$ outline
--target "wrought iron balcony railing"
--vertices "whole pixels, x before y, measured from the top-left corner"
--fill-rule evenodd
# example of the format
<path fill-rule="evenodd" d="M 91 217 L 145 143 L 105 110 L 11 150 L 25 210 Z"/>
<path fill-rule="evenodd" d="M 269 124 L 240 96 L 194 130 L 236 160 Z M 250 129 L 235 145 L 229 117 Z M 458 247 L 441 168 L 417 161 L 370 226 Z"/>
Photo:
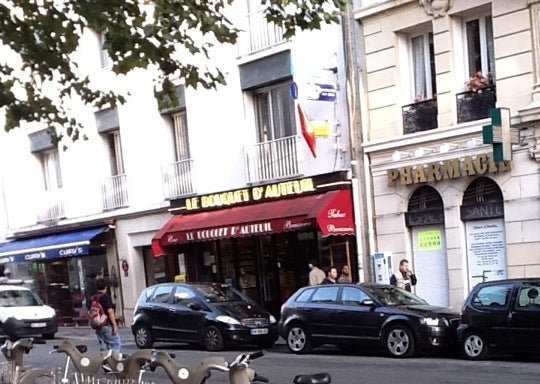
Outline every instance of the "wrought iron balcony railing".
<path fill-rule="evenodd" d="M 164 166 L 162 172 L 162 176 L 165 199 L 171 199 L 191 194 L 194 193 L 192 179 L 192 167 L 193 159 L 185 159 L 187 160 L 178 161 Z"/>
<path fill-rule="evenodd" d="M 404 133 L 406 134 L 429 130 L 437 128 L 438 124 L 437 119 L 438 111 L 436 99 L 430 99 L 403 106 L 402 108 L 403 124 Z"/>
<path fill-rule="evenodd" d="M 128 205 L 127 178 L 125 173 L 107 178 L 102 185 L 102 207 L 104 211 L 120 208 L 129 206 Z"/>
<path fill-rule="evenodd" d="M 298 151 L 300 136 L 291 136 L 270 141 L 262 142 L 250 147 L 245 147 L 246 161 L 246 165 L 248 177 L 248 182 L 255 183 L 280 179 L 301 175 Z"/>
<path fill-rule="evenodd" d="M 462 123 L 486 118 L 490 116 L 490 110 L 496 106 L 496 93 L 495 86 L 489 86 L 481 89 L 475 92 L 471 91 L 456 94 L 457 110 L 457 119 L 458 123 Z"/>
<path fill-rule="evenodd" d="M 58 189 L 56 190 L 46 191 L 41 197 L 38 203 L 39 204 L 38 209 L 37 222 L 40 223 L 59 220 L 65 217 L 64 204 L 64 198 L 62 189 Z"/>

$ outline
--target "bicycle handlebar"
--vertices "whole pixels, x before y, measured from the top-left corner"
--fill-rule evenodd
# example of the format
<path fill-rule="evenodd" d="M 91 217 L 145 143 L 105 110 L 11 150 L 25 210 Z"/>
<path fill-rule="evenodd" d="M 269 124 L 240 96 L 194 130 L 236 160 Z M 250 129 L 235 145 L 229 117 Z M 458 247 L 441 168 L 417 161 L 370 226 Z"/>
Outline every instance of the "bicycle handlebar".
<path fill-rule="evenodd" d="M 248 356 L 250 360 L 254 360 L 263 356 L 264 356 L 264 352 L 262 351 L 259 351 L 252 353 L 248 355 Z"/>
<path fill-rule="evenodd" d="M 259 382 L 268 383 L 269 381 L 269 379 L 263 376 L 259 375 L 256 372 L 253 379 L 253 382 Z"/>

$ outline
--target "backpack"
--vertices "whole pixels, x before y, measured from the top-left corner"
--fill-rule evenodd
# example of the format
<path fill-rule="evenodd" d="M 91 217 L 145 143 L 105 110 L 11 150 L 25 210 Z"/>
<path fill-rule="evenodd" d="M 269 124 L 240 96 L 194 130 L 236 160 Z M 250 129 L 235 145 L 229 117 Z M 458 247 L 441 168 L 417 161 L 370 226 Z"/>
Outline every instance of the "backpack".
<path fill-rule="evenodd" d="M 91 305 L 88 314 L 88 318 L 90 325 L 93 329 L 100 329 L 108 324 L 108 317 L 103 308 L 99 300 L 103 295 L 96 295 L 92 297 Z"/>

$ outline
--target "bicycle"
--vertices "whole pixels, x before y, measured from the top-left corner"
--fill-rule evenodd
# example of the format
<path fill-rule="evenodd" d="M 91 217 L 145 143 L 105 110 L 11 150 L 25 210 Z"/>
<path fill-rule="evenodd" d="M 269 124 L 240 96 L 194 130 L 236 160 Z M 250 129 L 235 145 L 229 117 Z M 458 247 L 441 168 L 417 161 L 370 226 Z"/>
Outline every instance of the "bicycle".
<path fill-rule="evenodd" d="M 269 379 L 263 376 L 258 375 L 254 370 L 249 367 L 250 361 L 261 357 L 265 354 L 261 351 L 248 354 L 240 354 L 229 366 L 229 380 L 230 384 L 249 384 L 257 382 L 268 383 Z M 307 374 L 301 374 L 294 377 L 293 384 L 331 384 L 331 375 L 327 372 L 321 372 L 323 373 Z"/>
<path fill-rule="evenodd" d="M 54 379 L 54 374 L 52 371 L 40 368 L 25 368 L 23 365 L 23 358 L 24 354 L 28 354 L 35 344 L 39 343 L 44 344 L 45 342 L 39 339 L 29 338 L 23 338 L 16 341 L 6 339 L 0 349 L 7 361 L 0 366 L 0 383 L 4 384 L 33 384 L 38 383 L 39 379 L 43 379 L 49 382 Z"/>

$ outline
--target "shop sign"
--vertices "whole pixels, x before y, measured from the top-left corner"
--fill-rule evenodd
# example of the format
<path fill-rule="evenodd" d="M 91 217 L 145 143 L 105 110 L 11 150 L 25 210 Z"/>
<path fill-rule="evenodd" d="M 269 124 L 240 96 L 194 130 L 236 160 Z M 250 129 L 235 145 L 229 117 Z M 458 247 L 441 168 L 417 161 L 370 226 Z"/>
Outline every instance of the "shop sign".
<path fill-rule="evenodd" d="M 501 162 L 496 162 L 487 154 L 480 154 L 474 158 L 471 156 L 465 156 L 463 160 L 457 159 L 446 160 L 412 166 L 403 167 L 398 169 L 392 169 L 387 171 L 388 186 L 394 186 L 398 180 L 402 185 L 407 185 L 452 179 L 469 176 L 482 175 L 488 173 L 495 173 L 511 170 L 511 162 L 507 161 Z"/>
<path fill-rule="evenodd" d="M 26 253 L 20 253 L 0 258 L 0 264 L 11 263 L 16 263 L 38 261 L 50 260 L 64 258 L 83 256 L 89 254 L 89 249 L 88 245 L 78 245 L 80 246 L 75 246 L 56 249 L 48 249 Z"/>
<path fill-rule="evenodd" d="M 314 183 L 313 178 L 305 178 L 301 179 L 259 186 L 255 186 L 248 188 L 212 194 L 197 196 L 185 199 L 185 209 L 188 211 L 194 211 L 215 208 L 229 207 L 248 203 L 259 202 L 300 195 L 315 192 L 316 189 Z"/>

